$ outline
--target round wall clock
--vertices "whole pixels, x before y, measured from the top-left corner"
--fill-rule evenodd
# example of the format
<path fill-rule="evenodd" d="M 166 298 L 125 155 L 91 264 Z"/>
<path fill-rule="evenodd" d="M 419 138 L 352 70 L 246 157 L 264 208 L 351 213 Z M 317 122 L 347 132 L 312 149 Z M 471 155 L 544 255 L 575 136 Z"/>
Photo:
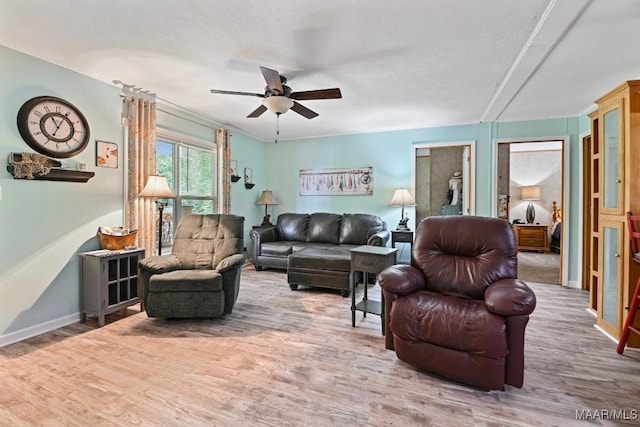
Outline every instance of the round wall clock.
<path fill-rule="evenodd" d="M 57 158 L 66 158 L 74 156 L 86 148 L 90 137 L 88 122 L 82 113 L 74 105 L 60 98 L 49 96 L 39 96 L 26 101 L 18 111 L 17 120 L 17 126 L 21 136 L 29 146 L 38 152 L 47 156 Z"/>

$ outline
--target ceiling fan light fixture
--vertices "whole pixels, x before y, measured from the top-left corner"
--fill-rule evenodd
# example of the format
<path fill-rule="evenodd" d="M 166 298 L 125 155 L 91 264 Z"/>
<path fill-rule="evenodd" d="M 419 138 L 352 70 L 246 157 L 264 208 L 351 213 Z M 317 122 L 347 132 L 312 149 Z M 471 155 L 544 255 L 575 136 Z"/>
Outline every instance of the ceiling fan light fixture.
<path fill-rule="evenodd" d="M 270 111 L 276 114 L 282 114 L 288 111 L 294 104 L 293 100 L 284 96 L 268 96 L 263 99 L 263 105 Z"/>

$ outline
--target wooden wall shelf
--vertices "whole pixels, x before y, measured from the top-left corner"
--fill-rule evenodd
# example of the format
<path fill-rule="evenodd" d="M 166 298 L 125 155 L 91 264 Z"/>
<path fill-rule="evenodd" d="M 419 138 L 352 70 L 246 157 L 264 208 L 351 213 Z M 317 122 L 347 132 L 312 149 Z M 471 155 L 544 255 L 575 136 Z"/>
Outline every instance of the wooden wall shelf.
<path fill-rule="evenodd" d="M 81 182 L 85 183 L 96 174 L 94 172 L 70 170 L 56 169 L 51 169 L 49 173 L 45 175 L 34 175 L 33 181 L 34 180 L 65 181 L 70 182 Z M 16 178 L 14 175 L 14 169 L 12 165 L 7 165 L 7 171 L 16 179 L 22 179 L 26 180 L 28 178 Z"/>

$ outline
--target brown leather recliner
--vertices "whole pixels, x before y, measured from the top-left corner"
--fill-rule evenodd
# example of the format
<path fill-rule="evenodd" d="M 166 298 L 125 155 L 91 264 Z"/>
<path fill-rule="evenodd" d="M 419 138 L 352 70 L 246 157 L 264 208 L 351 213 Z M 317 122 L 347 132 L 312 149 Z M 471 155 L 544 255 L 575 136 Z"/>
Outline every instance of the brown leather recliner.
<path fill-rule="evenodd" d="M 384 318 L 386 334 L 385 348 L 395 350 L 398 358 L 421 369 L 486 390 L 501 389 L 507 384 L 520 388 L 523 384 L 524 366 L 524 334 L 529 317 L 536 305 L 535 295 L 523 281 L 517 279 L 517 251 L 514 233 L 509 223 L 501 219 L 469 216 L 440 216 L 425 218 L 417 227 L 410 265 L 396 265 L 383 270 L 379 276 L 379 282 L 385 299 Z"/>

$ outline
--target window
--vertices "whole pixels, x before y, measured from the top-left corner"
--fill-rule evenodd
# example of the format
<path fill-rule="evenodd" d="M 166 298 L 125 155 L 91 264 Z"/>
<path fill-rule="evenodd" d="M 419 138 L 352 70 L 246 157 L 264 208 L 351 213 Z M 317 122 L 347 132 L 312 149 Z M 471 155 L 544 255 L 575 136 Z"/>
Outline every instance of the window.
<path fill-rule="evenodd" d="M 174 200 L 162 200 L 168 203 L 163 215 L 162 234 L 163 247 L 168 249 L 172 246 L 175 229 L 174 225 L 179 223 L 182 216 L 192 213 L 203 214 L 211 214 L 217 212 L 217 179 L 217 166 L 215 144 L 211 142 L 184 140 L 178 136 L 159 133 L 156 142 L 156 164 L 157 174 L 166 177 L 169 185 L 177 196 Z"/>

